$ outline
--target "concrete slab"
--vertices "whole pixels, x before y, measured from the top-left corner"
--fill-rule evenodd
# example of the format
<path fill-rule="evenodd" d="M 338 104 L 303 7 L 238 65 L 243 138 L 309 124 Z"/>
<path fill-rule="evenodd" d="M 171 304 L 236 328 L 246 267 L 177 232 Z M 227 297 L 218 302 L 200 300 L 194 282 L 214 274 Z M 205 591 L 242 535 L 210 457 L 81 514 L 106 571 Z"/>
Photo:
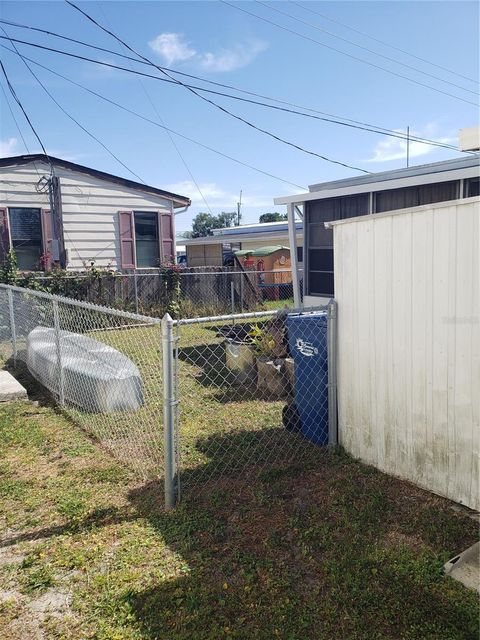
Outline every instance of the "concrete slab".
<path fill-rule="evenodd" d="M 480 542 L 477 542 L 469 548 L 457 556 L 456 556 L 444 565 L 445 574 L 464 584 L 468 588 L 476 590 L 480 593 Z"/>
<path fill-rule="evenodd" d="M 25 388 L 7 371 L 0 371 L 0 402 L 10 401 L 21 398 L 27 398 L 27 393 Z"/>

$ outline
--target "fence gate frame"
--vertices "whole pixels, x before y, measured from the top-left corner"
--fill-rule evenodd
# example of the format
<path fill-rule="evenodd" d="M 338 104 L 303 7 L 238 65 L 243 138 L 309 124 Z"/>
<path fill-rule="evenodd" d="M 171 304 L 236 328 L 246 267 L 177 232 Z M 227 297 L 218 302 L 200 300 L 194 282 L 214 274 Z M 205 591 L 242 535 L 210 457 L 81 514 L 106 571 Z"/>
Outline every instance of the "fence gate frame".
<path fill-rule="evenodd" d="M 314 307 L 289 308 L 266 311 L 232 314 L 186 319 L 173 319 L 167 312 L 161 320 L 162 338 L 163 384 L 163 423 L 164 445 L 164 487 L 165 509 L 172 510 L 181 499 L 180 420 L 181 395 L 179 388 L 179 365 L 178 348 L 181 326 L 227 321 L 245 320 L 259 318 L 271 318 L 292 313 L 306 314 L 321 311 L 327 311 L 327 365 L 328 379 L 327 383 L 328 397 L 328 448 L 334 448 L 338 443 L 337 404 L 337 302 L 332 298 L 326 305 Z"/>

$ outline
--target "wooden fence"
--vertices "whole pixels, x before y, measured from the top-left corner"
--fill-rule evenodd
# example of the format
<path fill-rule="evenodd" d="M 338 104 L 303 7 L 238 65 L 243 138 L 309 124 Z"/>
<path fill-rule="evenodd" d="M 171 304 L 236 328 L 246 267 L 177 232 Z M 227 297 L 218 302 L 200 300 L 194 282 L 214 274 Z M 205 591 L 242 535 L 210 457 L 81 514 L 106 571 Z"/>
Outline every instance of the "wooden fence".
<path fill-rule="evenodd" d="M 190 317 L 222 313 L 261 310 L 266 295 L 261 285 L 256 271 L 221 267 L 201 267 L 199 268 L 183 268 L 176 274 L 169 272 L 141 272 L 101 274 L 82 274 L 59 276 L 44 276 L 36 279 L 39 284 L 53 293 L 83 301 L 104 305 L 119 309 L 160 316 L 173 307 L 172 303 L 176 301 L 179 315 Z M 287 285 L 275 292 L 278 298 L 287 298 L 291 296 Z"/>

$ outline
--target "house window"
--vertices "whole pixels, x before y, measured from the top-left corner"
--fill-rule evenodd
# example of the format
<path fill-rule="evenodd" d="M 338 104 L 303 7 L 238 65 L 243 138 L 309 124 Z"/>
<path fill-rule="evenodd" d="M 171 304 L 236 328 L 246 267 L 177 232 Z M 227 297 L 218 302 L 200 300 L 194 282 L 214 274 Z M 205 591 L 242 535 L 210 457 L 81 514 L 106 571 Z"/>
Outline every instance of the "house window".
<path fill-rule="evenodd" d="M 35 270 L 41 268 L 40 261 L 43 251 L 43 246 L 41 216 L 41 210 L 36 208 L 9 208 L 9 223 L 11 242 L 11 246 L 16 255 L 18 268 L 21 270 Z"/>
<path fill-rule="evenodd" d="M 369 210 L 369 193 L 313 201 L 305 203 L 305 217 L 306 237 L 304 241 L 306 265 L 306 272 L 305 291 L 307 295 L 331 297 L 334 295 L 333 240 L 333 230 L 325 228 L 325 222 L 343 219 L 368 214 Z"/>
<path fill-rule="evenodd" d="M 439 202 L 454 200 L 458 198 L 458 181 L 443 182 L 380 191 L 375 194 L 375 212 L 379 213 L 398 209 L 402 209 Z"/>
<path fill-rule="evenodd" d="M 480 195 L 480 178 L 472 178 L 465 180 L 464 187 L 464 197 L 472 197 Z"/>
<path fill-rule="evenodd" d="M 157 213 L 134 211 L 135 238 L 136 260 L 136 266 L 139 268 L 158 267 L 160 263 L 159 241 L 158 217 Z"/>

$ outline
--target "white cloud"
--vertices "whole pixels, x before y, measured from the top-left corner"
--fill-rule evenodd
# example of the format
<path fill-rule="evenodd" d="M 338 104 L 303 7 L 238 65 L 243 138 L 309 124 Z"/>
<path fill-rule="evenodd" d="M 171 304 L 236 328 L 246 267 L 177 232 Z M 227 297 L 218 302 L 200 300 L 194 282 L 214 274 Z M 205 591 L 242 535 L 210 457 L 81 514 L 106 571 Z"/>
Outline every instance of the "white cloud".
<path fill-rule="evenodd" d="M 236 209 L 237 204 L 239 197 L 239 193 L 230 193 L 224 190 L 215 183 L 199 183 L 199 187 L 206 201 L 211 208 L 219 211 L 224 210 L 228 211 Z M 193 181 L 187 180 L 168 185 L 166 189 L 172 192 L 184 195 L 191 198 L 193 207 L 197 207 L 205 209 L 205 203 Z M 250 194 L 242 194 L 242 205 L 246 207 L 273 207 L 273 196 L 258 194 Z"/>
<path fill-rule="evenodd" d="M 18 143 L 18 138 L 12 137 L 4 140 L 0 140 L 0 157 L 7 157 L 12 155 L 15 153 Z"/>
<path fill-rule="evenodd" d="M 374 147 L 372 157 L 365 160 L 368 162 L 387 162 L 404 159 L 406 158 L 407 148 L 407 144 L 406 140 L 390 137 L 382 140 Z M 431 139 L 446 144 L 456 144 L 457 140 L 455 136 L 449 135 L 438 136 L 438 126 L 434 123 L 429 123 L 420 131 L 410 131 L 411 135 L 413 136 Z M 431 153 L 439 147 L 432 146 L 418 142 L 410 141 L 409 150 L 409 154 L 410 158 L 422 156 Z M 395 129 L 396 132 L 405 134 L 405 129 Z"/>
<path fill-rule="evenodd" d="M 245 43 L 239 43 L 230 48 L 223 48 L 216 52 L 200 52 L 193 48 L 183 35 L 178 33 L 162 33 L 149 42 L 149 46 L 162 58 L 165 64 L 170 65 L 189 60 L 202 70 L 208 72 L 226 72 L 247 66 L 263 51 L 267 48 L 267 43 L 255 39 Z"/>
<path fill-rule="evenodd" d="M 198 55 L 199 66 L 205 71 L 210 72 L 226 72 L 247 66 L 256 58 L 258 54 L 265 50 L 267 47 L 266 43 L 259 41 L 255 41 L 248 44 L 238 44 L 231 49 L 223 49 L 216 53 L 208 52 Z"/>
<path fill-rule="evenodd" d="M 189 43 L 185 41 L 183 35 L 178 33 L 162 33 L 149 42 L 149 46 L 164 59 L 165 63 L 169 65 L 187 60 L 197 55 L 197 53 L 194 49 L 190 47 Z"/>

